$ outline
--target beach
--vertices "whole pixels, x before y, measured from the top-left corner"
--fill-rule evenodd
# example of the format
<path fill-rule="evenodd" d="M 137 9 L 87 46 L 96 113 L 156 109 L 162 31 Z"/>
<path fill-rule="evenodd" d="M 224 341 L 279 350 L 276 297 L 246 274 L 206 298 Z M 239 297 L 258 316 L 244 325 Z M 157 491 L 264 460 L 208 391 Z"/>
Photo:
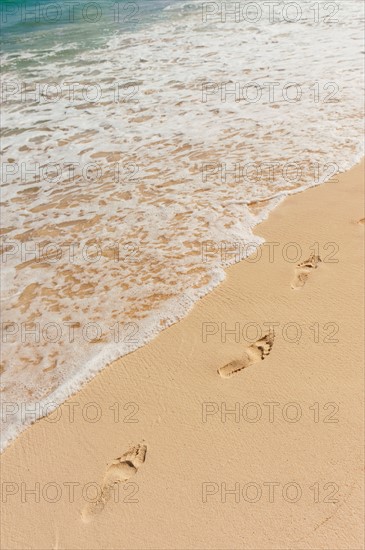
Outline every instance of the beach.
<path fill-rule="evenodd" d="M 183 319 L 162 331 L 147 344 L 107 366 L 47 418 L 41 418 L 20 434 L 5 450 L 1 459 L 2 496 L 1 511 L 2 521 L 1 548 L 6 549 L 174 549 L 260 550 L 303 549 L 359 550 L 363 547 L 363 369 L 364 179 L 364 162 L 328 182 L 287 197 L 253 232 L 265 241 L 254 255 L 227 268 L 225 279 L 212 291 L 200 299 Z M 233 361 L 238 361 L 237 371 L 226 379 L 216 371 Z M 218 246 L 208 252 L 214 261 L 220 253 Z"/>
<path fill-rule="evenodd" d="M 0 452 L 1 550 L 363 550 L 364 333 L 364 4 L 359 0 L 202 2 L 198 0 L 103 0 L 99 2 L 1 1 L 1 198 L 0 261 L 1 265 Z"/>

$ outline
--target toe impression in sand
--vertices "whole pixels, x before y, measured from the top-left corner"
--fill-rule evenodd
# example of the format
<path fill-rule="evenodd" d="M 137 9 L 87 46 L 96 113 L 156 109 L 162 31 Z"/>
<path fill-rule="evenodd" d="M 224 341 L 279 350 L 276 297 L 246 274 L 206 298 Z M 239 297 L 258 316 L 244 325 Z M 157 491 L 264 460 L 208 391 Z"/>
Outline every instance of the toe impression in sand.
<path fill-rule="evenodd" d="M 274 332 L 272 331 L 257 341 L 246 349 L 243 358 L 239 360 L 235 360 L 220 368 L 218 370 L 219 375 L 223 378 L 227 378 L 238 372 L 239 372 L 253 364 L 265 359 L 270 354 L 274 341 Z"/>
<path fill-rule="evenodd" d="M 124 483 L 129 480 L 132 476 L 136 474 L 140 466 L 144 463 L 147 450 L 146 445 L 142 444 L 132 447 L 120 457 L 112 461 L 105 473 L 101 486 L 101 492 L 95 502 L 89 503 L 82 513 L 82 518 L 85 523 L 89 523 L 95 516 L 101 513 L 107 503 L 110 499 L 114 485 L 120 483 Z"/>
<path fill-rule="evenodd" d="M 305 285 L 310 274 L 313 270 L 318 268 L 318 266 L 321 261 L 320 257 L 314 254 L 312 254 L 307 260 L 297 265 L 295 271 L 295 276 L 293 281 L 291 284 L 291 289 L 300 289 Z"/>

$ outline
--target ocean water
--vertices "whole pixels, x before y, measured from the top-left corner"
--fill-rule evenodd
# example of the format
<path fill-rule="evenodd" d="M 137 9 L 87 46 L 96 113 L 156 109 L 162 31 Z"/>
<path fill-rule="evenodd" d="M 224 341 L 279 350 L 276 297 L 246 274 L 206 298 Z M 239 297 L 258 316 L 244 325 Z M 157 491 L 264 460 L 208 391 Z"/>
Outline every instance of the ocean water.
<path fill-rule="evenodd" d="M 185 315 L 196 301 L 223 280 L 226 266 L 243 258 L 262 242 L 253 229 L 289 194 L 320 184 L 355 164 L 362 155 L 363 102 L 362 97 L 364 46 L 361 33 L 364 16 L 362 0 L 279 2 L 239 2 L 232 13 L 232 3 L 160 0 L 129 2 L 0 2 L 2 29 L 2 231 L 1 297 L 2 315 L 2 448 L 33 420 L 51 411 L 111 361 L 134 350 Z"/>

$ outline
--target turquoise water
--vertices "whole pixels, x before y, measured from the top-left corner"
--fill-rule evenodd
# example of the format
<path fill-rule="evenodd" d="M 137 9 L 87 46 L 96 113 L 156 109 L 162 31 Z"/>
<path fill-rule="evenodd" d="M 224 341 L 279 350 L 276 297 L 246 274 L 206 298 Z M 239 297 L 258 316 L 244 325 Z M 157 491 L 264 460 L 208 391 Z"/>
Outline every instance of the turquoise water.
<path fill-rule="evenodd" d="M 170 0 L 139 0 L 135 2 L 127 0 L 103 0 L 96 2 L 89 2 L 84 0 L 80 2 L 39 0 L 16 1 L 0 0 L 1 16 L 1 35 L 0 42 L 1 50 L 9 55 L 2 66 L 5 72 L 9 69 L 30 70 L 49 60 L 50 55 L 55 62 L 65 60 L 85 51 L 104 47 L 112 37 L 131 33 L 152 25 L 161 18 L 166 17 L 167 12 L 163 10 L 174 2 Z M 24 52 L 36 54 L 36 58 L 27 56 L 26 59 L 16 56 Z M 11 63 L 10 67 L 7 62 Z"/>

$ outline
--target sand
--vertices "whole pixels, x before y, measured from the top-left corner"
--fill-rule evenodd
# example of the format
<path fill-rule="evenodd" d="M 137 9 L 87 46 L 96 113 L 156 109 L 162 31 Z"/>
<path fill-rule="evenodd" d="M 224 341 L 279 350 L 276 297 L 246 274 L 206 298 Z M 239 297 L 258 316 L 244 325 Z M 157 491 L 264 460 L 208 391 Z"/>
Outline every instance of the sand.
<path fill-rule="evenodd" d="M 51 416 L 32 425 L 2 454 L 2 515 L 1 548 L 6 549 L 336 549 L 363 549 L 362 517 L 363 511 L 363 289 L 363 163 L 334 181 L 286 199 L 255 232 L 276 245 L 270 262 L 268 244 L 256 261 L 243 261 L 229 268 L 224 282 L 195 306 L 187 317 L 165 331 L 146 346 L 107 367 Z M 271 343 L 255 341 L 267 335 L 272 323 L 276 323 Z M 221 377 L 216 370 L 233 361 L 238 363 L 222 372 L 232 376 Z M 291 242 L 301 247 L 300 261 L 288 261 L 297 253 Z M 236 328 L 238 332 L 224 335 L 224 331 Z M 300 269 L 295 265 L 309 259 Z M 96 493 L 100 501 L 91 502 Z"/>

